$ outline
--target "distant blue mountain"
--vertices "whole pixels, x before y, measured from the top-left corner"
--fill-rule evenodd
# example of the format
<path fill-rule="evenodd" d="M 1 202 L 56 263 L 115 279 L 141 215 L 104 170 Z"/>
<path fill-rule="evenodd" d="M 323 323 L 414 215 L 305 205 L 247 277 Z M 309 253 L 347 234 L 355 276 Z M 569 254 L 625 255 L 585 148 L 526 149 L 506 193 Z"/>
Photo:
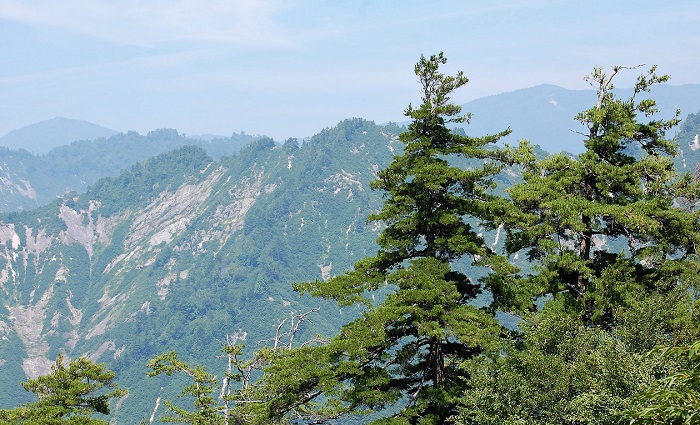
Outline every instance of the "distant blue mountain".
<path fill-rule="evenodd" d="M 574 119 L 578 113 L 595 105 L 597 99 L 595 90 L 570 90 L 552 85 L 540 85 L 533 87 L 500 94 L 474 100 L 463 105 L 463 111 L 473 113 L 472 121 L 464 127 L 468 135 L 478 136 L 498 132 L 510 127 L 513 133 L 503 140 L 508 143 L 513 144 L 524 138 L 552 153 L 562 151 L 582 153 L 585 128 Z M 661 112 L 659 116 L 663 118 L 670 118 L 675 112 L 677 108 L 681 110 L 681 117 L 700 111 L 700 84 L 679 85 L 658 85 L 647 95 L 656 100 Z M 616 93 L 622 98 L 630 97 L 632 89 L 617 89 Z M 673 133 L 666 136 L 673 137 Z"/>
<path fill-rule="evenodd" d="M 513 145 L 524 138 L 552 153 L 562 151 L 582 153 L 585 128 L 574 119 L 578 113 L 595 105 L 596 95 L 594 90 L 571 90 L 553 85 L 545 84 L 473 100 L 463 105 L 463 111 L 473 113 L 472 121 L 464 127 L 467 134 L 477 136 L 499 132 L 510 127 L 513 134 L 502 140 Z M 119 132 L 89 122 L 62 118 L 55 118 L 11 131 L 0 138 L 0 145 L 13 149 L 23 149 L 36 154 L 44 154 L 56 147 L 69 144 L 78 140 L 91 140 L 111 137 Z M 654 87 L 648 95 L 657 101 L 663 118 L 669 118 L 680 108 L 682 118 L 700 111 L 700 84 L 674 85 L 663 84 Z M 623 98 L 631 96 L 631 89 L 616 89 L 616 93 Z M 220 137 L 212 135 L 201 135 L 193 138 L 209 141 Z M 667 136 L 673 137 L 675 133 Z"/>
<path fill-rule="evenodd" d="M 44 154 L 56 147 L 69 144 L 75 141 L 84 140 L 92 140 L 102 138 L 107 138 L 119 132 L 88 122 L 58 117 L 11 131 L 0 138 L 0 145 L 12 149 L 24 149 L 35 154 Z"/>

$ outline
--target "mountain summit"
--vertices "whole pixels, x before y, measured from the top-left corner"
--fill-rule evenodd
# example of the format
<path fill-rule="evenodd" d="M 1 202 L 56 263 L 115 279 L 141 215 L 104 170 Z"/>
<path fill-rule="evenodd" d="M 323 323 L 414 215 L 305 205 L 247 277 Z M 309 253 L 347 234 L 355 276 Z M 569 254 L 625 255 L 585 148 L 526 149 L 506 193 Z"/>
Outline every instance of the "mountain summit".
<path fill-rule="evenodd" d="M 595 90 L 572 90 L 553 85 L 542 85 L 508 92 L 477 99 L 462 105 L 464 112 L 472 113 L 472 118 L 465 128 L 467 134 L 474 135 L 495 133 L 509 127 L 513 131 L 504 141 L 514 146 L 518 140 L 525 138 L 551 153 L 564 151 L 579 155 L 584 149 L 582 133 L 586 130 L 575 118 L 577 114 L 594 104 L 597 97 Z M 654 90 L 653 96 L 657 103 L 662 117 L 668 119 L 680 108 L 682 118 L 700 109 L 700 84 L 671 85 L 663 84 Z M 632 95 L 631 88 L 616 88 L 615 92 L 622 98 L 627 98 Z M 672 133 L 666 137 L 673 137 Z"/>
<path fill-rule="evenodd" d="M 0 138 L 0 145 L 13 149 L 24 149 L 35 154 L 44 154 L 56 147 L 69 144 L 79 140 L 91 140 L 109 137 L 119 132 L 89 122 L 59 117 L 33 124 L 10 132 Z"/>

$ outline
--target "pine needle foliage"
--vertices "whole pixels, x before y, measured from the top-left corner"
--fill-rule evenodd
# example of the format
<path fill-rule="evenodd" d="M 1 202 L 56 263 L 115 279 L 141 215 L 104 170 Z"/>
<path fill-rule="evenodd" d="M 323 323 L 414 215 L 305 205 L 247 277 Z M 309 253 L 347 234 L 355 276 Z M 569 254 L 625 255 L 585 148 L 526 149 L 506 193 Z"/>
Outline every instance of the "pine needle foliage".
<path fill-rule="evenodd" d="M 487 223 L 504 200 L 492 194 L 495 184 L 493 179 L 516 154 L 515 150 L 499 150 L 493 145 L 510 130 L 489 136 L 471 137 L 451 131 L 448 125 L 467 122 L 470 116 L 461 114 L 461 108 L 450 102 L 450 95 L 469 81 L 461 71 L 452 76 L 439 72 L 447 59 L 441 54 L 421 58 L 414 69 L 421 87 L 422 102 L 419 107 L 409 106 L 404 113 L 413 121 L 400 137 L 405 147 L 371 184 L 373 189 L 384 191 L 384 206 L 367 220 L 384 226 L 377 240 L 380 248 L 376 255 L 358 260 L 351 271 L 327 280 L 296 284 L 297 291 L 335 300 L 341 305 L 364 304 L 365 310 L 358 319 L 349 323 L 327 345 L 287 351 L 266 370 L 265 384 L 276 396 L 276 401 L 269 404 L 272 418 L 295 418 L 301 423 L 322 423 L 346 415 L 372 414 L 366 419 L 385 424 L 439 424 L 452 416 L 467 377 L 460 364 L 464 359 L 497 349 L 501 327 L 490 312 L 470 304 L 483 288 L 473 272 L 494 262 L 495 254 L 485 243 L 476 226 L 481 222 Z M 373 303 L 369 294 L 378 289 L 390 291 L 380 304 Z"/>
<path fill-rule="evenodd" d="M 561 153 L 524 164 L 523 182 L 508 190 L 515 208 L 509 217 L 507 250 L 524 256 L 536 267 L 529 278 L 492 288 L 500 307 L 523 310 L 532 309 L 534 299 L 546 295 L 565 298 L 579 309 L 584 324 L 611 327 L 616 323 L 615 311 L 619 307 L 628 307 L 645 294 L 669 291 L 697 273 L 697 251 L 699 237 L 697 203 L 698 184 L 691 176 L 679 176 L 673 165 L 673 158 L 677 153 L 677 146 L 664 135 L 679 122 L 678 112 L 670 119 L 657 118 L 658 109 L 653 99 L 639 99 L 653 86 L 667 81 L 669 76 L 656 74 L 656 66 L 638 76 L 630 99 L 618 99 L 614 93 L 613 77 L 626 67 L 614 67 L 610 75 L 596 67 L 587 79 L 597 90 L 598 98 L 596 105 L 575 117 L 588 129 L 584 135 L 586 151 L 577 157 Z"/>

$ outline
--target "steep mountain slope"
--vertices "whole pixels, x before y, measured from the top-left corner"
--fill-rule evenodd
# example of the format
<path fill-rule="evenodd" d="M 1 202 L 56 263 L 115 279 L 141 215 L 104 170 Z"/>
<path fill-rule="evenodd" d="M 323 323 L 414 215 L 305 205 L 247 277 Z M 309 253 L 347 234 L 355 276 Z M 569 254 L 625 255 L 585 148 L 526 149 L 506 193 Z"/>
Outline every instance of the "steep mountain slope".
<path fill-rule="evenodd" d="M 676 165 L 677 169 L 686 172 L 700 173 L 700 170 L 695 168 L 700 161 L 700 112 L 694 114 L 690 114 L 682 121 L 674 140 L 679 145 L 680 153 L 676 161 Z"/>
<path fill-rule="evenodd" d="M 79 140 L 91 140 L 101 138 L 107 138 L 119 132 L 88 122 L 58 117 L 52 119 L 33 124 L 10 132 L 0 138 L 0 145 L 12 149 L 22 149 L 37 154 L 43 154 L 58 146 L 66 145 Z"/>
<path fill-rule="evenodd" d="M 0 148 L 0 211 L 5 212 L 30 209 L 47 203 L 71 191 L 82 192 L 101 177 L 113 176 L 137 162 L 167 151 L 188 145 L 196 145 L 204 148 L 214 158 L 237 152 L 239 148 L 261 137 L 235 134 L 228 138 L 222 138 L 205 141 L 190 139 L 172 129 L 160 129 L 143 136 L 135 132 L 115 135 L 105 139 L 75 141 L 69 145 L 56 147 L 44 155 L 33 155 L 24 150 L 13 150 L 6 148 Z"/>
<path fill-rule="evenodd" d="M 59 352 L 72 357 L 85 354 L 112 367 L 131 394 L 119 404 L 116 417 L 128 424 L 150 416 L 159 396 L 175 398 L 176 394 L 159 379 L 145 379 L 145 364 L 151 356 L 175 348 L 187 361 L 207 361 L 216 367 L 220 343 L 229 335 L 245 336 L 252 350 L 256 341 L 273 336 L 277 323 L 291 313 L 321 306 L 323 314 L 317 315 L 304 334 L 329 333 L 356 311 L 297 296 L 291 289 L 291 282 L 325 278 L 348 268 L 356 259 L 373 252 L 377 228 L 365 223 L 366 216 L 380 205 L 379 194 L 369 190 L 368 184 L 377 170 L 387 165 L 396 146 L 396 128 L 379 126 L 355 118 L 319 134 L 300 147 L 292 140 L 279 147 L 269 139 L 260 140 L 242 150 L 239 155 L 215 161 L 199 148 L 185 147 L 138 164 L 118 177 L 100 180 L 84 194 L 62 198 L 36 210 L 8 214 L 0 221 L 0 335 L 0 405 L 11 406 L 27 396 L 18 384 L 26 377 L 44 373 Z"/>

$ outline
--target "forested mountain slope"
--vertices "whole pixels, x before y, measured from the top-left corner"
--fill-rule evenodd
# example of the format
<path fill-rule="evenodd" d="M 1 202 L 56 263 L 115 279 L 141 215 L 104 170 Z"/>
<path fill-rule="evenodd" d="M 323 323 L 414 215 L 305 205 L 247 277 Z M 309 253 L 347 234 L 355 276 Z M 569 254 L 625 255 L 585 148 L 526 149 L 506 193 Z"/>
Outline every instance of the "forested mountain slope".
<path fill-rule="evenodd" d="M 18 383 L 45 372 L 60 352 L 72 358 L 85 354 L 96 361 L 107 362 L 131 393 L 117 408 L 117 418 L 149 417 L 159 396 L 175 397 L 156 379 L 145 379 L 145 364 L 150 357 L 173 348 L 186 358 L 214 362 L 226 335 L 246 335 L 252 350 L 256 341 L 273 336 L 278 322 L 292 313 L 323 306 L 307 333 L 331 333 L 354 312 L 299 296 L 291 289 L 291 282 L 328 277 L 346 270 L 355 260 L 373 252 L 377 228 L 365 225 L 366 216 L 382 202 L 367 184 L 390 161 L 398 130 L 354 118 L 322 132 L 300 147 L 293 139 L 279 147 L 269 139 L 258 140 L 235 156 L 215 161 L 198 147 L 186 147 L 152 158 L 115 177 L 101 180 L 82 194 L 65 197 L 31 211 L 6 214 L 0 222 L 0 284 L 3 308 L 0 317 L 1 406 L 10 407 L 28 396 Z"/>
<path fill-rule="evenodd" d="M 681 171 L 697 172 L 696 166 L 700 161 L 700 112 L 698 113 L 692 113 L 685 117 L 679 126 L 679 130 L 674 139 L 679 146 L 680 152 L 675 162 L 676 168 Z"/>

